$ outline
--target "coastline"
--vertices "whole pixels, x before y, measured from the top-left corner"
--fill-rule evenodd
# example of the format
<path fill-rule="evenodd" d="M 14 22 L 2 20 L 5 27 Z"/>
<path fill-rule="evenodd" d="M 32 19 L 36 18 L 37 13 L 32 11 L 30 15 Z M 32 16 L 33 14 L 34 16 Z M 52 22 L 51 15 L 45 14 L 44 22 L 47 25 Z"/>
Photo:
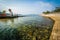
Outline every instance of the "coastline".
<path fill-rule="evenodd" d="M 60 31 L 60 14 L 42 14 L 42 16 L 50 18 L 54 20 L 55 22 L 53 26 L 52 32 L 50 38 L 50 40 L 60 40 L 60 33 L 59 35 Z"/>

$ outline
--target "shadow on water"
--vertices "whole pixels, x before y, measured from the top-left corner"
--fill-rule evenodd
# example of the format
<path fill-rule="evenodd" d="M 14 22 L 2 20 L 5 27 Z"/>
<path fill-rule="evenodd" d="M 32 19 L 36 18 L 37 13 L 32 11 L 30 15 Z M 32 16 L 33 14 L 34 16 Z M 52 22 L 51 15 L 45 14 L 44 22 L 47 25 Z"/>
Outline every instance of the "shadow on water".
<path fill-rule="evenodd" d="M 38 16 L 34 16 L 30 17 L 31 16 L 27 17 L 23 17 L 11 19 L 0 19 L 0 40 L 49 40 L 50 35 L 53 27 L 52 27 L 54 23 L 55 22 L 47 18 Z"/>

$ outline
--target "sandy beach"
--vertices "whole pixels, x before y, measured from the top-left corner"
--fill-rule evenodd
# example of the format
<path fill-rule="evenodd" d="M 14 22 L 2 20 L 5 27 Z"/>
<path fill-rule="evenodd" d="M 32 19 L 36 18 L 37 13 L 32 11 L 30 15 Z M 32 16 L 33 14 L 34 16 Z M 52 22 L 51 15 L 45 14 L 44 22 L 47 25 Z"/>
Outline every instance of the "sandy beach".
<path fill-rule="evenodd" d="M 53 26 L 52 32 L 50 38 L 50 40 L 60 40 L 60 14 L 54 13 L 56 14 L 42 14 L 42 16 L 49 17 L 53 19 L 54 21 L 55 19 L 55 22 Z"/>

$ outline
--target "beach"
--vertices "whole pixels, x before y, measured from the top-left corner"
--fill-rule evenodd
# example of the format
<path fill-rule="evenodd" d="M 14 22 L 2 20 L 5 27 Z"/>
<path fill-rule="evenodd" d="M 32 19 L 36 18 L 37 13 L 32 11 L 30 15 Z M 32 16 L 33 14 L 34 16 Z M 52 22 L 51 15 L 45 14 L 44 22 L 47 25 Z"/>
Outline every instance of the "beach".
<path fill-rule="evenodd" d="M 51 18 L 55 21 L 52 31 L 50 38 L 50 40 L 60 40 L 60 14 L 58 13 L 52 13 L 54 14 L 50 13 L 52 14 L 42 14 L 42 16 L 46 17 L 50 17 Z"/>

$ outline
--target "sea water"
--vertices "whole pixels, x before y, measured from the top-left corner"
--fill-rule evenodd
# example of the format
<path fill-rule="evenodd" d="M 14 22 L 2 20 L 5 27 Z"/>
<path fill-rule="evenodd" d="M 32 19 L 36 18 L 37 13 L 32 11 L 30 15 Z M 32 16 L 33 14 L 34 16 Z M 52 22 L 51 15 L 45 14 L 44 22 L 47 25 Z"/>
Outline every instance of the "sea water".
<path fill-rule="evenodd" d="M 36 15 L 32 16 L 30 16 L 22 17 L 15 18 L 3 19 L 5 18 L 1 19 L 0 20 L 0 40 L 35 40 L 33 39 L 38 40 L 49 40 L 50 35 L 53 27 L 54 22 L 50 19 L 48 18 Z"/>

